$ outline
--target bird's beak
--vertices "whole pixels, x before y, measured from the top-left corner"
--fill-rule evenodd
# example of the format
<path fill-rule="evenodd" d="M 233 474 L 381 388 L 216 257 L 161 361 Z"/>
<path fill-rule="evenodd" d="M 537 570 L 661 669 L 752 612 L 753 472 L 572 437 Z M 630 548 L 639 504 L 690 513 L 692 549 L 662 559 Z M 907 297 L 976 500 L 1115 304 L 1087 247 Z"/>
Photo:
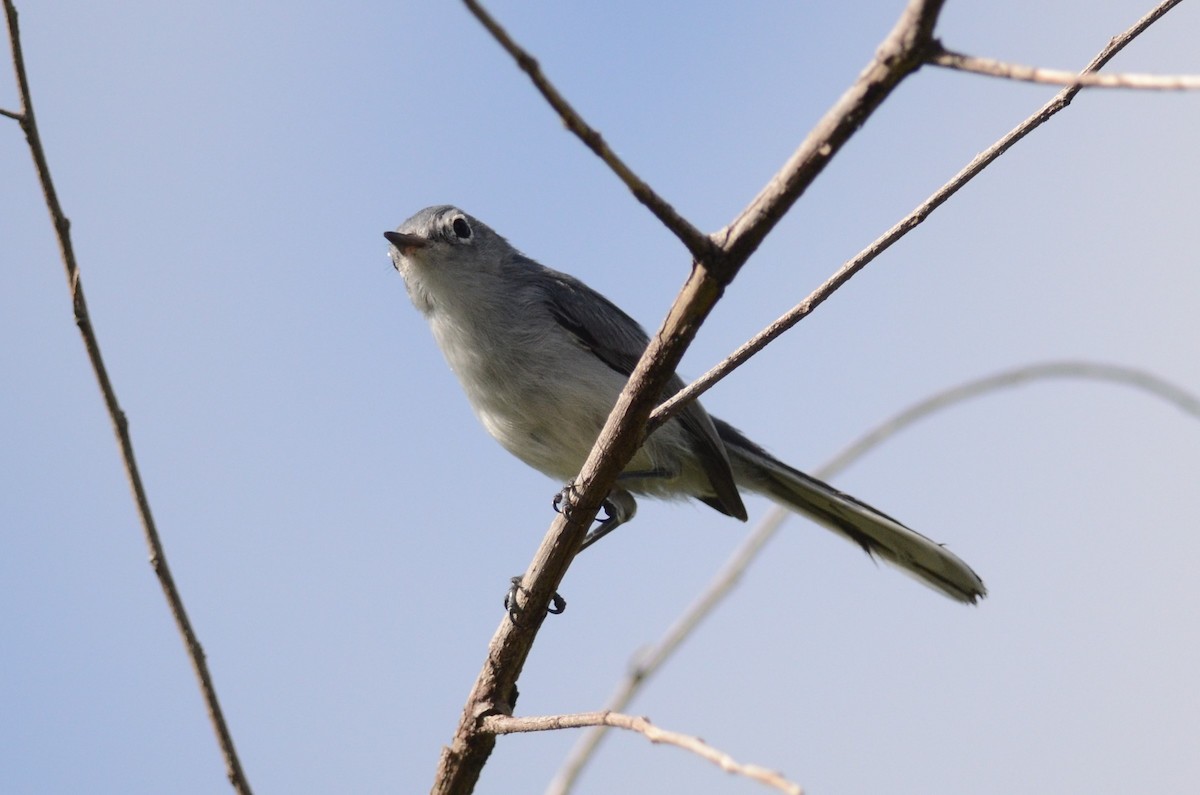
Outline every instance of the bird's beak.
<path fill-rule="evenodd" d="M 403 254 L 412 249 L 425 247 L 428 243 L 428 240 L 420 236 L 389 231 L 383 233 L 385 238 Z"/>

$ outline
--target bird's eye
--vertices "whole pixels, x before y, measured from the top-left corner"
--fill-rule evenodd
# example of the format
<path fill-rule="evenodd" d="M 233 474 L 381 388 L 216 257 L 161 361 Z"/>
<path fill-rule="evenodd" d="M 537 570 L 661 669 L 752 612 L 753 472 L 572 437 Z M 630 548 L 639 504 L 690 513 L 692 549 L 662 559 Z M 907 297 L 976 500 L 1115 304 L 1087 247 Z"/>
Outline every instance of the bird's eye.
<path fill-rule="evenodd" d="M 452 228 L 456 236 L 461 240 L 469 240 L 472 235 L 471 227 L 465 219 L 461 217 L 456 217 L 452 223 Z"/>

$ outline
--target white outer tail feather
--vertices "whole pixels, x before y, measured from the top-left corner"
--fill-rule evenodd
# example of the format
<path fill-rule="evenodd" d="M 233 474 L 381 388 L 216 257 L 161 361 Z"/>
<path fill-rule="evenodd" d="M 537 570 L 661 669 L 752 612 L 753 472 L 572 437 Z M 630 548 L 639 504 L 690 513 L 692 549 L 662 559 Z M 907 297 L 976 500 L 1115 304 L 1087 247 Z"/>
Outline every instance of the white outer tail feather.
<path fill-rule="evenodd" d="M 987 593 L 984 583 L 968 565 L 941 545 L 905 526 L 896 520 L 819 480 L 790 467 L 771 456 L 725 423 L 718 421 L 717 426 L 728 451 L 736 480 L 740 488 L 766 495 L 775 501 L 808 517 L 864 549 L 868 554 L 888 562 L 924 584 L 957 601 L 973 604 Z"/>

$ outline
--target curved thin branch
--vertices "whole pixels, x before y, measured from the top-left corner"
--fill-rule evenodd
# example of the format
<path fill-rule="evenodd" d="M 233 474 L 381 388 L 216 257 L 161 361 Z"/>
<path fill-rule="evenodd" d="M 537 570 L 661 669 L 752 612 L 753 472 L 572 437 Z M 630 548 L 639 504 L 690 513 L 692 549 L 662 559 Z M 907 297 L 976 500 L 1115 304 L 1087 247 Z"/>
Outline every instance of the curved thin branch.
<path fill-rule="evenodd" d="M 1104 88 L 1121 88 L 1145 90 L 1191 90 L 1200 89 L 1200 75 L 1162 75 L 1131 73 L 1106 74 L 1082 73 L 1036 67 L 968 55 L 943 49 L 930 56 L 929 62 L 934 65 L 956 70 L 1019 81 L 1047 84 Z"/>
<path fill-rule="evenodd" d="M 1064 89 L 1032 115 L 967 164 L 957 174 L 912 211 L 840 268 L 806 298 L 741 346 L 731 355 L 659 406 L 653 413 L 647 427 L 647 434 L 680 411 L 686 403 L 697 398 L 809 314 L 845 282 L 922 222 L 961 188 L 1018 142 L 1069 105 L 1082 86 L 1073 85 Z M 1087 74 L 1099 69 L 1146 29 L 1182 0 L 1166 0 L 1121 34 L 1113 38 L 1081 72 Z"/>
<path fill-rule="evenodd" d="M 997 391 L 1043 380 L 1068 379 L 1092 380 L 1131 387 L 1169 403 L 1190 416 L 1200 420 L 1200 398 L 1179 386 L 1146 371 L 1118 365 L 1072 361 L 1038 363 L 1003 371 L 946 389 L 908 407 L 861 436 L 828 461 L 819 471 L 818 477 L 827 478 L 844 470 L 868 452 L 918 421 L 949 406 Z"/>
<path fill-rule="evenodd" d="M 791 795 L 801 795 L 802 789 L 799 785 L 784 778 L 781 774 L 757 765 L 739 763 L 728 754 L 712 747 L 699 738 L 659 728 L 645 718 L 606 710 L 588 713 L 525 717 L 491 716 L 483 720 L 482 729 L 498 734 L 588 727 L 621 728 L 641 734 L 652 742 L 672 745 L 691 752 L 715 764 L 726 772 L 744 776 Z"/>
<path fill-rule="evenodd" d="M 1046 380 L 1073 379 L 1096 381 L 1131 387 L 1174 406 L 1195 419 L 1200 420 L 1200 397 L 1154 374 L 1134 368 L 1100 363 L 1062 361 L 1041 363 L 1006 370 L 944 389 L 903 409 L 859 437 L 813 473 L 821 479 L 831 479 L 873 450 L 917 422 L 952 406 L 1005 389 Z M 626 708 L 652 675 L 660 669 L 684 641 L 715 609 L 736 586 L 748 568 L 791 512 L 774 505 L 747 537 L 700 595 L 653 646 L 638 658 L 608 701 L 606 709 L 620 711 Z M 596 751 L 607 730 L 603 725 L 586 732 L 576 743 L 546 791 L 546 795 L 567 795 Z"/>
<path fill-rule="evenodd" d="M 14 67 L 22 108 L 19 114 L 3 113 L 18 120 L 26 136 L 56 233 L 73 303 L 75 320 L 80 332 L 112 422 L 150 555 L 150 562 L 158 579 L 186 648 L 225 761 L 227 776 L 235 791 L 247 795 L 251 792 L 220 706 L 203 650 L 192 626 L 170 571 L 135 458 L 126 415 L 120 407 L 100 351 L 98 340 L 92 325 L 69 232 L 70 223 L 60 205 L 50 173 L 35 118 L 21 46 L 16 8 L 12 0 L 4 0 Z"/>

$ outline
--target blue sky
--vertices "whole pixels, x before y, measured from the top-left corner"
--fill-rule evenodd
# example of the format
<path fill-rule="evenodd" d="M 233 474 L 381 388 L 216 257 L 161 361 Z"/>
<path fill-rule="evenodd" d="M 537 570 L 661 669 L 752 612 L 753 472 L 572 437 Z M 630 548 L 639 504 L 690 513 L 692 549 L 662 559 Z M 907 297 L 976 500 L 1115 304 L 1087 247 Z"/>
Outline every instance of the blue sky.
<path fill-rule="evenodd" d="M 95 325 L 124 410 L 174 573 L 205 649 L 249 778 L 259 792 L 424 792 L 496 625 L 507 577 L 524 569 L 550 521 L 555 484 L 511 458 L 480 429 L 387 257 L 382 233 L 427 204 L 457 203 L 543 263 L 580 276 L 653 328 L 689 270 L 685 251 L 563 127 L 503 52 L 458 3 L 46 3 L 20 4 L 26 56 L 47 155 L 68 216 Z M 1017 389 L 946 412 L 894 440 L 836 480 L 838 485 L 948 545 L 982 574 L 992 595 L 975 609 L 937 597 L 807 522 L 793 520 L 736 592 L 631 708 L 665 727 L 697 734 L 740 759 L 778 768 L 816 793 L 1183 792 L 1200 777 L 1200 648 L 1194 566 L 1200 554 L 1200 424 L 1131 389 L 1065 381 Z M 1200 95 L 1092 92 L 1015 149 L 792 332 L 706 396 L 705 405 L 792 464 L 813 469 L 867 427 L 938 388 L 1020 363 L 1072 357 L 1142 367 L 1200 393 L 1195 226 L 1200 193 Z M 51 229 L 19 127 L 0 119 L 0 533 L 0 760 L 9 792 L 210 793 L 228 789 L 196 686 L 147 559 L 110 428 L 75 327 Z M 494 3 L 488 6 L 626 161 L 701 228 L 719 229 L 747 203 L 865 63 L 903 3 Z M 829 167 L 742 272 L 684 360 L 684 374 L 702 372 L 791 305 L 1054 91 L 927 68 L 904 84 Z M 545 628 L 521 679 L 523 715 L 598 709 L 635 654 L 668 626 L 750 529 L 700 505 L 642 503 L 636 522 L 579 559 L 562 587 L 571 607 Z M 980 2 L 948 4 L 938 34 L 955 50 L 1057 68 L 1076 68 L 1150 7 L 1132 2 Z M 580 785 L 579 793 L 764 792 L 681 752 L 614 735 Z M 540 792 L 576 736 L 564 733 L 501 738 L 479 792 Z M 1119 70 L 1196 73 L 1200 11 L 1184 3 L 1115 61 Z M 8 71 L 0 76 L 0 107 L 16 109 Z M 768 507 L 750 499 L 751 523 Z"/>

